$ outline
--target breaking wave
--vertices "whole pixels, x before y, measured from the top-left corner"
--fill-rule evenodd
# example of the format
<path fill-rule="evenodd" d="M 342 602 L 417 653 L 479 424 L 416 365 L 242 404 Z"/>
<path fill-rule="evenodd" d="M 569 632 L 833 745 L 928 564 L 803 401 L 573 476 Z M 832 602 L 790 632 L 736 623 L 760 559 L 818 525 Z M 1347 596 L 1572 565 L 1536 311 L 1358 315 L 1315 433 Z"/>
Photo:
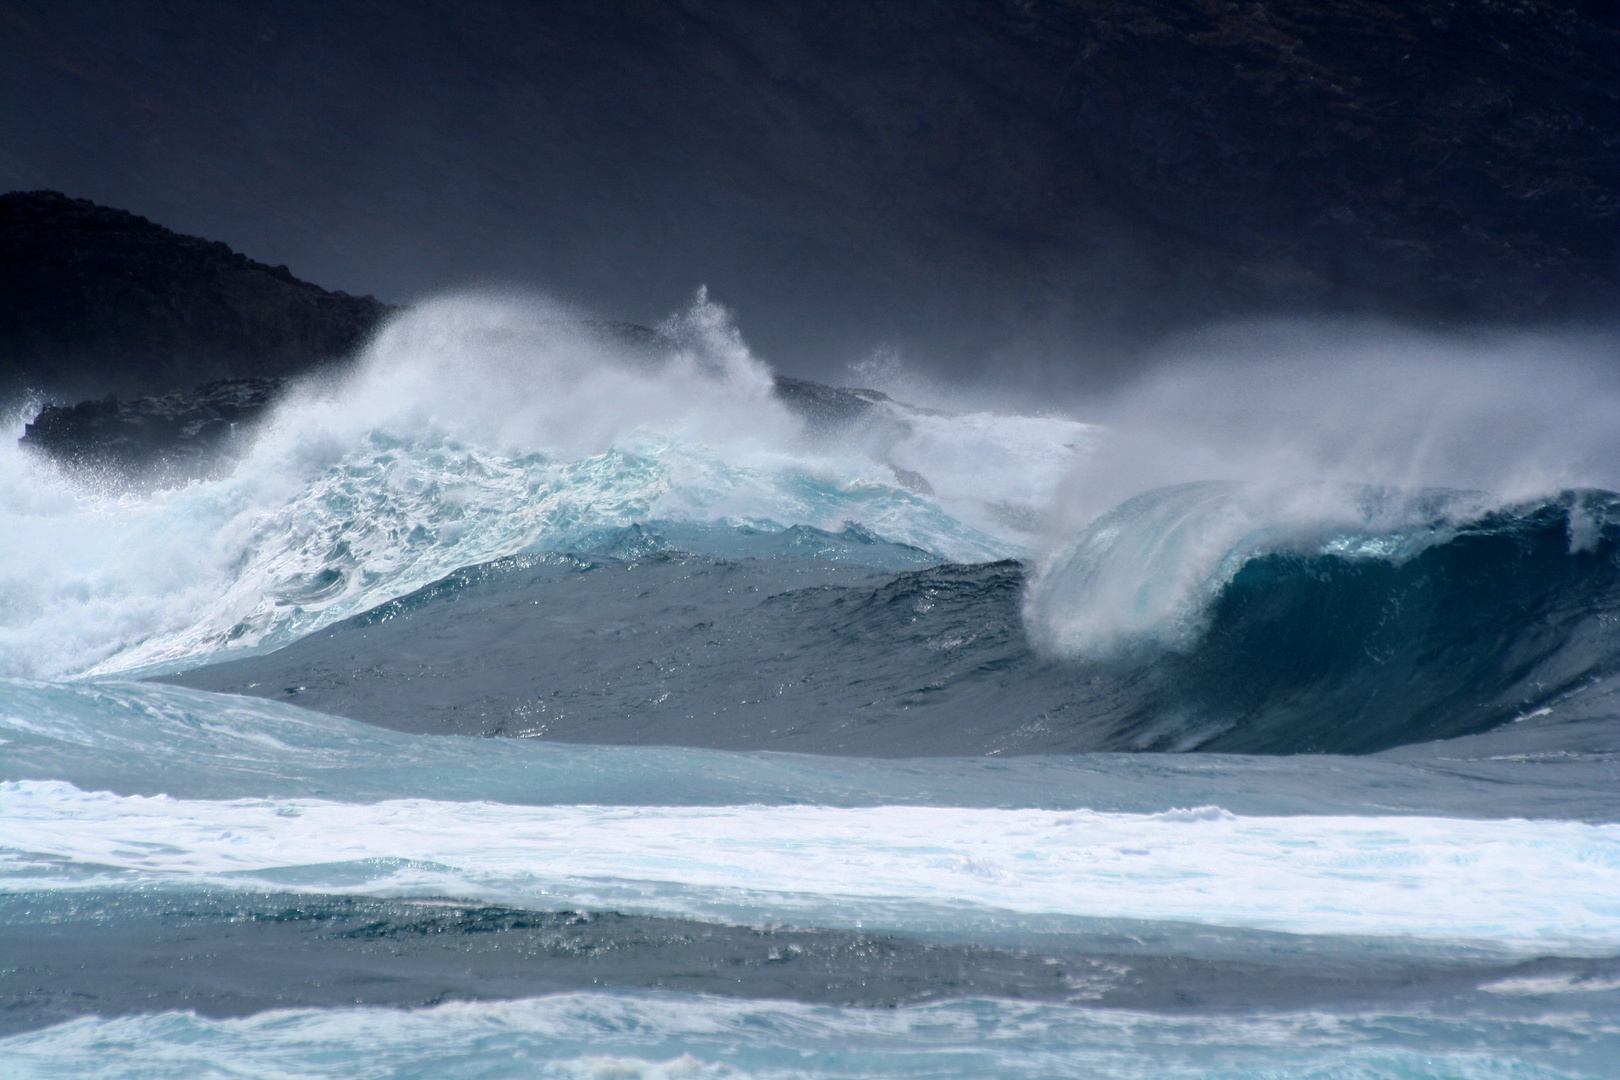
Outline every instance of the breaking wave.
<path fill-rule="evenodd" d="M 942 414 L 884 403 L 879 420 L 836 440 L 819 437 L 773 396 L 770 370 L 750 355 L 723 309 L 702 298 L 663 327 L 656 347 L 539 301 L 468 296 L 423 304 L 386 327 L 347 377 L 307 382 L 282 402 L 231 475 L 167 491 L 141 492 L 76 485 L 7 442 L 0 450 L 0 540 L 9 554 L 0 575 L 0 673 L 34 677 L 96 676 L 180 664 L 225 648 L 272 647 L 421 586 L 459 567 L 526 550 L 566 550 L 597 530 L 657 520 L 779 531 L 799 524 L 837 531 L 848 521 L 944 560 L 973 561 L 1023 553 L 1034 519 L 1078 453 L 1087 428 L 1064 419 Z M 919 493 L 914 464 L 928 470 L 927 493 Z"/>

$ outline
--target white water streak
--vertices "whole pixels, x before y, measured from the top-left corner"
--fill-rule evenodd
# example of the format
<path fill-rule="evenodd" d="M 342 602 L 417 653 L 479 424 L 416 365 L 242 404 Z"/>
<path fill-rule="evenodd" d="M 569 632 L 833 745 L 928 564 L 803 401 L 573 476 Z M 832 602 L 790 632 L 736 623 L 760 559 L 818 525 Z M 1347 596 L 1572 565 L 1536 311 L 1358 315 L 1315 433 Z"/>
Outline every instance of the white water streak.
<path fill-rule="evenodd" d="M 0 783 L 8 889 L 71 887 L 77 883 L 236 885 L 395 895 L 452 895 L 527 906 L 637 909 L 646 913 L 907 927 L 910 911 L 967 909 L 1045 915 L 1178 921 L 1265 930 L 1493 942 L 1510 948 L 1583 950 L 1620 947 L 1620 825 L 1402 817 L 1241 818 L 1215 809 L 1138 814 L 912 807 L 534 807 L 408 799 L 357 805 L 310 799 L 208 801 L 89 793 L 60 782 Z"/>
<path fill-rule="evenodd" d="M 1482 1033 L 1478 1023 L 1399 1013 L 1339 1017 L 1315 1012 L 1239 1017 L 1159 1015 L 1008 1001 L 960 1001 L 883 1010 L 672 994 L 577 994 L 503 1002 L 460 1002 L 413 1010 L 370 1008 L 274 1011 L 239 1019 L 212 1019 L 185 1012 L 78 1021 L 0 1040 L 8 1077 L 44 1080 L 64 1076 L 182 1080 L 218 1077 L 434 1080 L 448 1076 L 475 1076 L 492 1080 L 710 1080 L 933 1077 L 942 1080 L 1044 1080 L 1057 1076 L 1120 1080 L 1504 1080 L 1563 1080 L 1602 1076 L 1603 1055 L 1614 1051 L 1614 1032 L 1597 1034 L 1556 1014 Z M 1597 1068 L 1549 1066 L 1529 1058 L 1574 1042 Z"/>

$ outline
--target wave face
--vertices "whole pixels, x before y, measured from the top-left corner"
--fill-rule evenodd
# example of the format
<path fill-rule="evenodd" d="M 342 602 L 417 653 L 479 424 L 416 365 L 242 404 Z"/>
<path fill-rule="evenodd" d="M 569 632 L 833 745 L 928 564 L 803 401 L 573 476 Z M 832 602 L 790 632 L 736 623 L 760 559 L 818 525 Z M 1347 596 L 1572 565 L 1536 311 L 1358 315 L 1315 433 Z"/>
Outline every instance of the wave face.
<path fill-rule="evenodd" d="M 1511 485 L 1432 465 L 1481 460 L 1444 433 L 1484 430 L 1443 371 L 1444 424 L 1408 393 L 1389 414 L 1326 424 L 1322 461 L 1289 442 L 1289 469 L 1186 450 L 1215 391 L 1167 397 L 1169 441 L 1149 453 L 1128 409 L 1098 427 L 1062 417 L 937 409 L 775 378 L 705 298 L 650 337 L 626 338 L 540 302 L 481 297 L 428 303 L 387 327 L 349 376 L 296 388 L 231 473 L 172 490 L 99 488 L 0 445 L 0 1075 L 11 1076 L 832 1077 L 1609 1078 L 1620 1069 L 1620 646 L 1620 497 L 1547 468 L 1610 403 L 1584 383 L 1558 443 L 1531 446 L 1547 417 L 1488 400 L 1495 460 L 1560 482 Z M 1390 469 L 1329 468 L 1369 444 Z M 1217 424 L 1230 443 L 1264 443 L 1247 421 Z"/>

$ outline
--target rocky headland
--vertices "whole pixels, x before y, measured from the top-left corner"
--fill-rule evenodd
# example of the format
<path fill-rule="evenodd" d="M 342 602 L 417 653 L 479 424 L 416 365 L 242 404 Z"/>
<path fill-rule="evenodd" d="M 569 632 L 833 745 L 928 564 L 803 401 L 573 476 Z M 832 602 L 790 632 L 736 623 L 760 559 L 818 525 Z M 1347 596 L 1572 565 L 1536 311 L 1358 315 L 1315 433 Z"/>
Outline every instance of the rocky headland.
<path fill-rule="evenodd" d="M 46 404 L 26 427 L 18 443 L 80 474 L 120 482 L 139 480 L 147 484 L 164 485 L 215 475 L 236 460 L 257 421 L 285 387 L 285 378 L 254 377 L 214 381 L 195 388 L 124 400 L 111 395 L 70 405 Z"/>

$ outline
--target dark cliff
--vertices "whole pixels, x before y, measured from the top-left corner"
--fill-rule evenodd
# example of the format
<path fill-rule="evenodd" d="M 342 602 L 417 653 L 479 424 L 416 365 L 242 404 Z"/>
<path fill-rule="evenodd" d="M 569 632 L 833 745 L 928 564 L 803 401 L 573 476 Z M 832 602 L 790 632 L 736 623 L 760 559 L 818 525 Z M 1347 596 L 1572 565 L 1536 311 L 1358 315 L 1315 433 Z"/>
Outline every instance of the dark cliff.
<path fill-rule="evenodd" d="M 225 378 L 275 378 L 297 373 L 349 353 L 389 310 L 375 299 L 331 292 L 293 277 L 285 266 L 271 267 L 234 252 L 224 244 L 182 235 L 132 214 L 52 192 L 0 194 L 0 391 L 39 390 L 58 397 L 157 394 Z"/>

